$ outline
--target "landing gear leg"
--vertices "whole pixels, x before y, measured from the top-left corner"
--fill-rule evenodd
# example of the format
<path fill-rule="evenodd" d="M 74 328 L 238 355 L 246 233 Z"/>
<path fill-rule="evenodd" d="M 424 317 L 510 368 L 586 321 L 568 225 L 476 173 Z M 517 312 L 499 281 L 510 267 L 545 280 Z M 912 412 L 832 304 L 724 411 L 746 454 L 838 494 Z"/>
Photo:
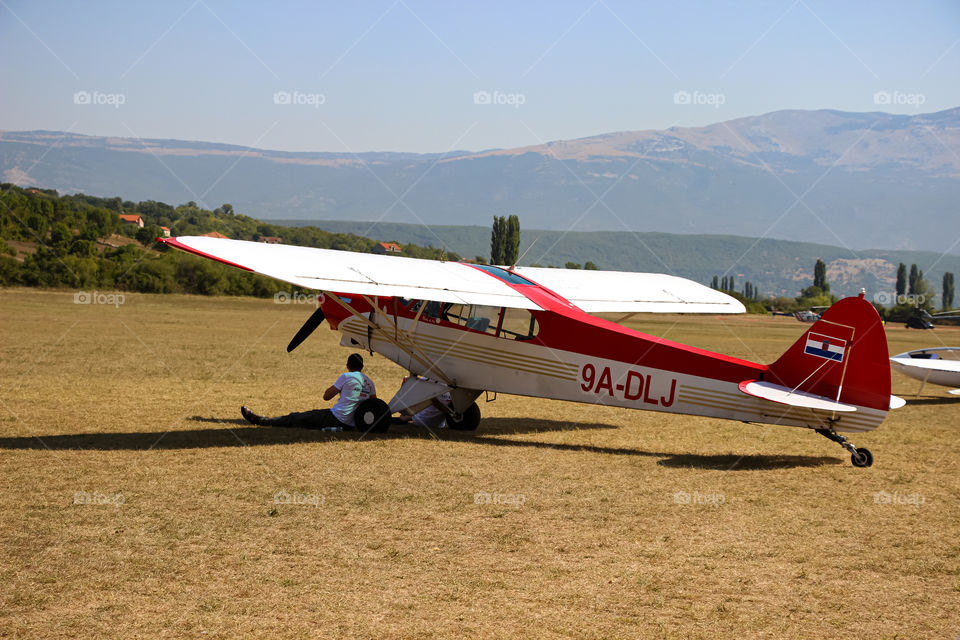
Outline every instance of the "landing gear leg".
<path fill-rule="evenodd" d="M 816 429 L 816 432 L 830 440 L 839 444 L 845 449 L 851 453 L 851 461 L 854 466 L 859 467 L 870 467 L 873 462 L 873 455 L 868 449 L 862 448 L 857 448 L 844 436 L 839 434 L 832 428 L 826 429 Z"/>

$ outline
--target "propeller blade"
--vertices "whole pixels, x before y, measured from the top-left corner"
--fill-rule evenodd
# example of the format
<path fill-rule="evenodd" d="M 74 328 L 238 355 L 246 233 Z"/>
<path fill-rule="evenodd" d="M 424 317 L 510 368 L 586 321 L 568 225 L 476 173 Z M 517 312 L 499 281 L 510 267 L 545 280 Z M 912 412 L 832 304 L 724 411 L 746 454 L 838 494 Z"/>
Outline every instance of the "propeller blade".
<path fill-rule="evenodd" d="M 301 327 L 286 348 L 287 352 L 291 352 L 313 333 L 314 330 L 322 323 L 325 318 L 322 308 L 318 307 L 314 312 Z"/>

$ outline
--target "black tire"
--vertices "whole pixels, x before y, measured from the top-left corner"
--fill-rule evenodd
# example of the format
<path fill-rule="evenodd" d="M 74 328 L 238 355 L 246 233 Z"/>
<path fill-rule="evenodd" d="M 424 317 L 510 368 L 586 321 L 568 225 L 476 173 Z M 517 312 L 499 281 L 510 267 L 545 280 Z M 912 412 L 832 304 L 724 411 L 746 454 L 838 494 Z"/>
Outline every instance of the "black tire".
<path fill-rule="evenodd" d="M 857 448 L 855 453 L 851 455 L 851 461 L 854 466 L 863 468 L 872 466 L 873 462 L 873 455 L 868 449 L 862 448 Z"/>
<path fill-rule="evenodd" d="M 452 416 L 447 417 L 446 422 L 449 428 L 453 430 L 464 431 L 475 431 L 479 426 L 481 419 L 481 413 L 479 407 L 476 403 L 472 403 L 468 409 L 462 413 L 458 421 Z"/>
<path fill-rule="evenodd" d="M 390 424 L 390 412 L 389 407 L 386 402 L 378 398 L 370 398 L 358 404 L 354 414 L 355 427 L 362 432 L 383 433 L 387 432 Z"/>

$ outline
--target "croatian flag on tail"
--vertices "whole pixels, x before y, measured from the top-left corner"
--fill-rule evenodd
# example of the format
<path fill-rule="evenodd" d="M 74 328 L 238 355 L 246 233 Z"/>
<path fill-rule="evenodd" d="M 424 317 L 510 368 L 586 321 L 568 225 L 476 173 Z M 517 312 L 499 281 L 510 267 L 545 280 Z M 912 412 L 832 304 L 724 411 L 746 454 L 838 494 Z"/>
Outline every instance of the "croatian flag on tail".
<path fill-rule="evenodd" d="M 810 332 L 807 337 L 804 353 L 807 354 L 840 362 L 844 361 L 843 360 L 846 348 L 846 341 L 821 334 Z"/>

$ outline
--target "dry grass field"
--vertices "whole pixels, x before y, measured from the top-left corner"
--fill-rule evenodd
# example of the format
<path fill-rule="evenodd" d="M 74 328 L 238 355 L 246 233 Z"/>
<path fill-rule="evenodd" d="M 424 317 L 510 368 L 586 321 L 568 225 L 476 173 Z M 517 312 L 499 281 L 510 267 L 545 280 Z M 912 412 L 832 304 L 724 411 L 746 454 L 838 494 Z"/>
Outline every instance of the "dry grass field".
<path fill-rule="evenodd" d="M 960 629 L 960 400 L 930 386 L 914 401 L 918 383 L 894 373 L 894 391 L 910 399 L 876 431 L 852 439 L 876 455 L 872 469 L 854 469 L 842 448 L 809 431 L 503 396 L 481 406 L 485 419 L 477 435 L 439 433 L 404 427 L 378 437 L 255 428 L 238 419 L 242 402 L 266 414 L 323 406 L 321 392 L 341 370 L 348 352 L 325 326 L 291 355 L 283 348 L 313 308 L 269 300 L 127 295 L 121 304 L 74 304 L 74 293 L 0 289 L 0 638 L 301 638 L 600 637 L 701 638 L 956 638 Z M 647 332 L 758 361 L 771 362 L 806 327 L 788 318 L 636 317 Z M 960 345 L 960 329 L 910 332 L 898 326 L 887 331 L 892 352 L 936 344 Z M 404 371 L 376 355 L 366 367 L 387 399 L 399 385 Z M 499 494 L 492 504 L 477 504 L 476 493 Z"/>

